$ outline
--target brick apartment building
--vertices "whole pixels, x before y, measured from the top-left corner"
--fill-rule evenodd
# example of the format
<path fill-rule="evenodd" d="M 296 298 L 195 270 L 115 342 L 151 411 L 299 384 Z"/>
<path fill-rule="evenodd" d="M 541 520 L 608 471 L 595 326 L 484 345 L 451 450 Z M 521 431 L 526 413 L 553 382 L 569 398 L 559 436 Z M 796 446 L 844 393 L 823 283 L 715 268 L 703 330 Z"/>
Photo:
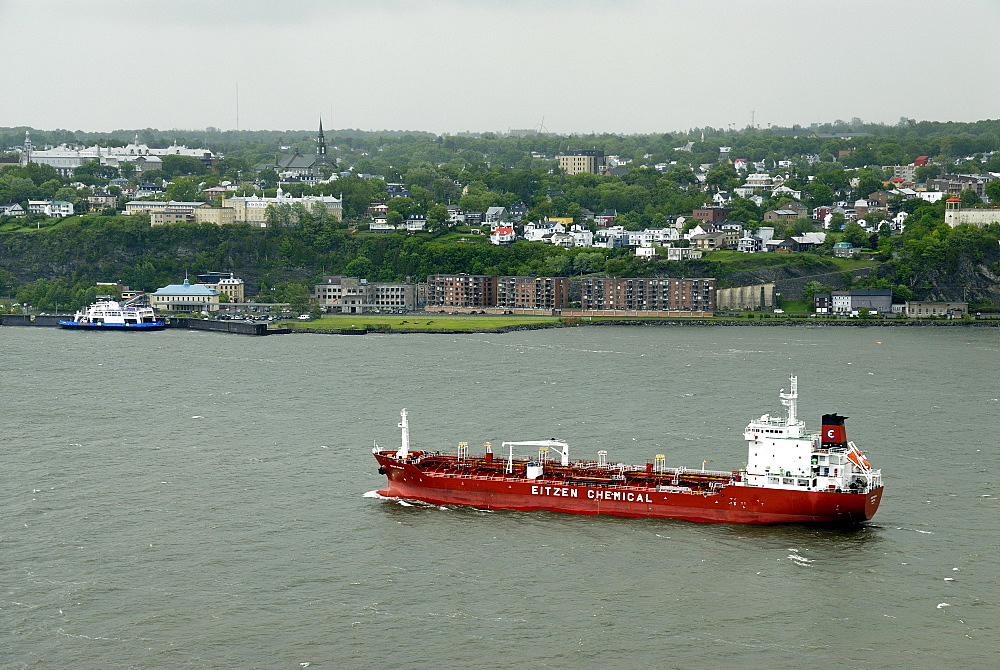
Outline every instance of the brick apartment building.
<path fill-rule="evenodd" d="M 483 308 L 496 306 L 497 296 L 497 276 L 457 274 L 428 275 L 427 282 L 427 307 Z"/>
<path fill-rule="evenodd" d="M 712 278 L 678 279 L 662 278 L 627 278 L 587 277 L 582 280 L 581 293 L 581 309 L 589 310 L 685 311 L 714 311 L 716 307 L 716 280 Z"/>
<path fill-rule="evenodd" d="M 567 305 L 569 283 L 567 277 L 556 277 L 550 278 L 523 276 L 505 276 L 499 278 L 497 286 L 497 295 L 496 306 L 508 309 L 539 309 L 544 310 L 561 309 Z"/>

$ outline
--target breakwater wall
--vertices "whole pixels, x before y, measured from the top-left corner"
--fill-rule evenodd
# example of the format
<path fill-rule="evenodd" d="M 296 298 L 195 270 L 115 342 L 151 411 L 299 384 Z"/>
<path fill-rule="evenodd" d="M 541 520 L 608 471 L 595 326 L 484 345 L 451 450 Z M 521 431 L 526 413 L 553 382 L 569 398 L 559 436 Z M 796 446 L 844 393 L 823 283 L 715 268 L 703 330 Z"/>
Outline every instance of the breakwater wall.
<path fill-rule="evenodd" d="M 0 315 L 0 325 L 7 326 L 23 326 L 46 327 L 58 327 L 60 320 L 72 319 L 72 315 L 35 315 L 13 314 Z"/>
<path fill-rule="evenodd" d="M 186 318 L 171 318 L 167 320 L 168 327 L 186 328 L 192 330 L 199 330 L 257 336 L 276 334 L 285 334 L 291 331 L 286 328 L 268 328 L 268 324 L 264 323 L 237 321 L 220 321 Z"/>

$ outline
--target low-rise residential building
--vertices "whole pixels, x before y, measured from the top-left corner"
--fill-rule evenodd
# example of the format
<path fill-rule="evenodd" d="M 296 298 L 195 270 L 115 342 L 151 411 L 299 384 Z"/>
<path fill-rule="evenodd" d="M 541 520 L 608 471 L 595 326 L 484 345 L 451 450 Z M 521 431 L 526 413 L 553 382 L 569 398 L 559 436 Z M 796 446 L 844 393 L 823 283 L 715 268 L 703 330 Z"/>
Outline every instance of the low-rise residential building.
<path fill-rule="evenodd" d="M 608 228 L 598 230 L 591 245 L 596 248 L 606 248 L 613 249 L 628 246 L 629 234 L 622 226 L 613 226 Z"/>
<path fill-rule="evenodd" d="M 114 195 L 106 193 L 95 193 L 87 197 L 89 210 L 92 212 L 97 212 L 109 209 L 117 208 L 118 198 Z"/>
<path fill-rule="evenodd" d="M 542 241 L 545 235 L 557 232 L 561 233 L 566 231 L 565 225 L 559 222 L 550 220 L 543 220 L 545 221 L 530 222 L 523 225 L 522 230 L 523 239 L 530 241 Z"/>
<path fill-rule="evenodd" d="M 787 241 L 790 250 L 798 252 L 808 251 L 820 247 L 826 240 L 826 232 L 807 232 L 800 235 L 790 237 Z"/>
<path fill-rule="evenodd" d="M 962 317 L 968 313 L 968 302 L 915 301 L 907 301 L 905 304 L 905 314 L 910 317 L 915 318 L 933 318 L 931 317 L 953 319 Z"/>
<path fill-rule="evenodd" d="M 857 314 L 863 309 L 879 314 L 889 314 L 892 310 L 892 291 L 888 289 L 853 289 L 847 290 L 834 291 L 830 294 L 817 294 L 814 298 L 814 305 L 818 313 L 822 307 L 835 314 Z"/>
<path fill-rule="evenodd" d="M 571 228 L 568 234 L 572 236 L 575 247 L 593 247 L 594 235 L 592 231 L 584 225 L 574 224 Z"/>
<path fill-rule="evenodd" d="M 702 258 L 704 252 L 698 249 L 687 247 L 659 247 L 657 256 L 664 257 L 669 261 L 694 260 Z"/>
<path fill-rule="evenodd" d="M 53 200 L 28 200 L 28 212 L 33 213 L 42 214 L 49 217 L 60 218 L 73 215 L 74 211 L 74 206 L 69 201 Z"/>
<path fill-rule="evenodd" d="M 369 225 L 369 230 L 372 232 L 390 233 L 395 231 L 398 229 L 392 224 L 388 223 L 386 218 L 380 215 L 373 220 Z"/>
<path fill-rule="evenodd" d="M 832 311 L 832 307 L 831 294 L 827 293 L 816 293 L 814 296 L 814 311 L 818 314 L 825 314 Z"/>
<path fill-rule="evenodd" d="M 560 309 L 568 305 L 568 295 L 569 285 L 568 278 L 562 277 L 502 276 L 498 278 L 496 306 L 507 309 L 520 309 L 547 310 Z"/>
<path fill-rule="evenodd" d="M 679 240 L 680 236 L 679 231 L 675 228 L 662 228 L 658 229 L 647 229 L 640 231 L 634 231 L 628 232 L 628 246 L 645 247 L 651 247 L 655 245 L 660 245 Z"/>
<path fill-rule="evenodd" d="M 693 235 L 689 240 L 691 247 L 705 251 L 723 248 L 726 244 L 726 233 L 719 231 Z"/>
<path fill-rule="evenodd" d="M 835 257 L 850 258 L 854 257 L 859 250 L 852 245 L 852 243 L 843 241 L 834 243 L 832 250 Z"/>
<path fill-rule="evenodd" d="M 426 228 L 427 220 L 425 214 L 414 213 L 409 215 L 403 225 L 406 231 L 410 233 L 422 231 Z"/>
<path fill-rule="evenodd" d="M 607 209 L 599 214 L 595 215 L 594 220 L 595 226 L 599 228 L 606 228 L 613 225 L 617 215 L 616 209 Z"/>
<path fill-rule="evenodd" d="M 770 194 L 776 186 L 780 186 L 783 181 L 780 177 L 773 177 L 766 173 L 758 173 L 750 173 L 742 185 L 734 189 L 737 196 L 743 198 L 748 198 L 753 195 L 758 194 Z"/>
<path fill-rule="evenodd" d="M 801 218 L 805 218 L 805 212 L 801 213 L 793 209 L 780 209 L 778 210 L 771 210 L 764 213 L 763 218 L 766 221 L 795 221 Z"/>
<path fill-rule="evenodd" d="M 484 223 L 497 227 L 506 222 L 508 217 L 507 209 L 504 207 L 494 206 L 488 208 L 485 213 L 484 219 Z"/>
<path fill-rule="evenodd" d="M 709 205 L 704 206 L 693 210 L 692 217 L 704 222 L 720 222 L 726 220 L 730 211 L 724 207 Z"/>
<path fill-rule="evenodd" d="M 996 179 L 993 175 L 962 175 L 950 174 L 948 175 L 942 175 L 934 179 L 928 179 L 925 187 L 929 190 L 939 191 L 946 194 L 953 195 L 958 195 L 965 190 L 973 190 L 978 196 L 982 197 L 985 192 L 985 185 Z"/>
<path fill-rule="evenodd" d="M 22 206 L 18 203 L 4 203 L 0 205 L 0 216 L 20 217 L 25 216 L 26 213 Z"/>
<path fill-rule="evenodd" d="M 499 227 L 494 229 L 490 236 L 490 242 L 495 245 L 508 245 L 516 241 L 516 233 L 512 227 Z"/>
<path fill-rule="evenodd" d="M 664 278 L 631 278 L 583 277 L 581 284 L 581 308 L 587 310 L 685 311 L 714 311 L 716 307 L 716 280 L 712 278 L 680 279 Z"/>

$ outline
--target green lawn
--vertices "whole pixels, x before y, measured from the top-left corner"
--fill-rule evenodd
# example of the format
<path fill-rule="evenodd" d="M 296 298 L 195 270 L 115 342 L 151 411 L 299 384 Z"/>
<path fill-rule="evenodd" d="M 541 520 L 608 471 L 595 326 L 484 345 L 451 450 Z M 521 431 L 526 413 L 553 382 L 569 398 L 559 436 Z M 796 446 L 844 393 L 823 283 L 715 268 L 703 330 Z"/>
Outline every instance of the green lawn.
<path fill-rule="evenodd" d="M 816 266 L 815 270 L 819 273 L 825 271 L 836 272 L 877 265 L 877 261 L 855 259 L 839 258 L 831 256 L 821 256 L 810 253 L 800 253 L 778 254 L 771 252 L 759 252 L 750 254 L 729 250 L 716 250 L 704 256 L 704 261 L 730 266 L 734 269 L 741 270 L 749 270 L 765 267 L 779 267 L 789 265 L 800 265 L 806 262 Z"/>
<path fill-rule="evenodd" d="M 295 329 L 356 329 L 387 326 L 394 330 L 435 330 L 442 329 L 462 331 L 488 330 L 517 325 L 546 325 L 558 323 L 558 317 L 544 316 L 496 315 L 464 315 L 430 314 L 385 315 L 373 314 L 344 314 L 342 315 L 328 315 L 309 321 L 286 321 L 281 323 Z"/>

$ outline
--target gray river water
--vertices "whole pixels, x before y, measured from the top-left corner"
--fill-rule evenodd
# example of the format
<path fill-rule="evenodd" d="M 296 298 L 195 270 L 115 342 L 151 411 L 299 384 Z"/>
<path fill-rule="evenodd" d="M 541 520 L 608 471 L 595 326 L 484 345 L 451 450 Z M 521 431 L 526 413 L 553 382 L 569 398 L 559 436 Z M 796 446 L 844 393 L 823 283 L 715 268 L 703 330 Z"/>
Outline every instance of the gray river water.
<path fill-rule="evenodd" d="M 594 327 L 486 335 L 289 335 L 256 338 L 204 332 L 93 333 L 4 326 L 0 331 L 3 408 L 0 541 L 0 668 L 879 668 L 996 667 L 1000 646 L 999 491 L 1000 330 L 975 328 Z M 777 395 L 792 373 L 799 376 L 799 414 L 813 430 L 825 411 L 848 415 L 847 430 L 886 480 L 881 510 L 862 528 L 765 527 L 479 510 L 403 503 L 365 495 L 383 485 L 370 446 L 398 446 L 399 409 L 408 407 L 413 448 L 453 450 L 457 444 L 557 438 L 570 442 L 573 456 L 639 462 L 663 452 L 669 465 L 734 470 L 747 462 L 742 430 L 752 417 L 782 410 Z"/>

